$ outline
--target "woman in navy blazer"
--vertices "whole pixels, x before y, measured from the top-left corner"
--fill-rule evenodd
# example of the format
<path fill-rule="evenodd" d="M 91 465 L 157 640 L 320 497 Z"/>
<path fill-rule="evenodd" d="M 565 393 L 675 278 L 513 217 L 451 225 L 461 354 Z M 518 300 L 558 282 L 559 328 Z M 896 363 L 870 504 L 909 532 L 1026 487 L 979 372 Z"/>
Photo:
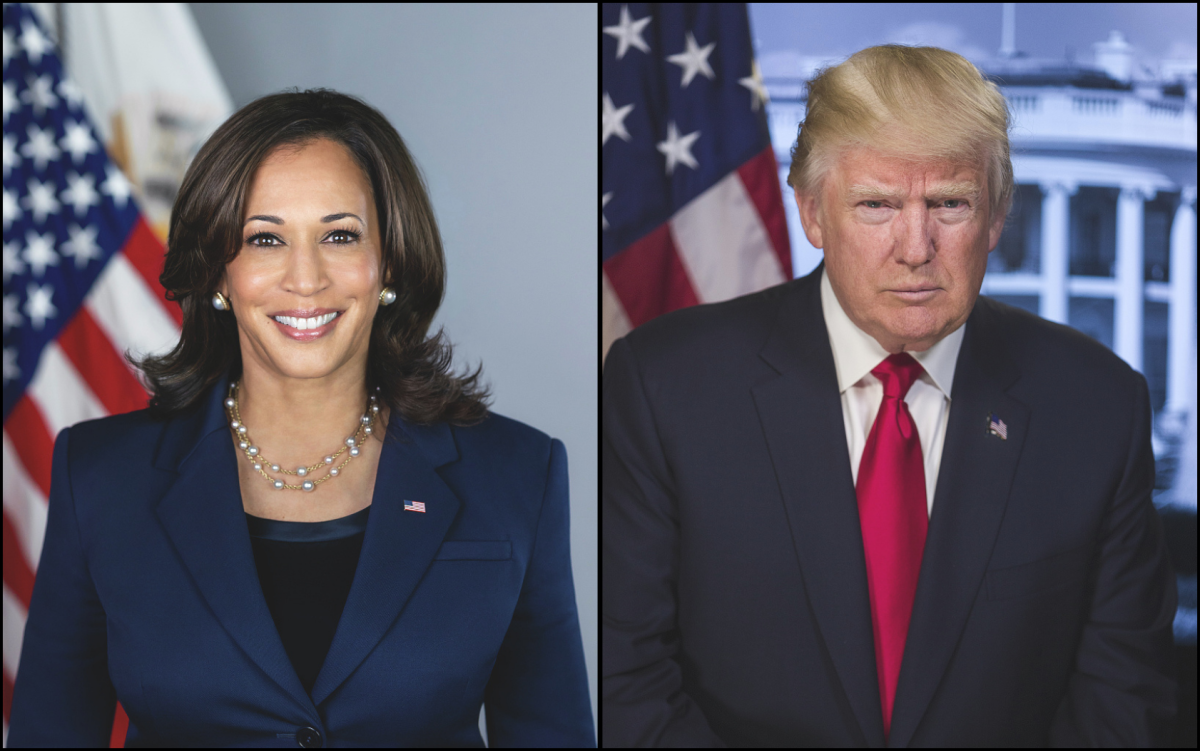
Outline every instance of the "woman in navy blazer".
<path fill-rule="evenodd" d="M 399 135 L 376 110 L 350 96 L 320 90 L 270 95 L 247 105 L 216 131 L 190 165 L 172 214 L 162 283 L 185 313 L 180 343 L 168 354 L 132 362 L 144 371 L 153 394 L 149 409 L 78 423 L 60 432 L 55 444 L 47 526 L 12 698 L 8 745 L 17 746 L 106 746 L 117 700 L 130 718 L 127 746 L 483 746 L 477 715 L 485 704 L 489 746 L 596 746 L 569 555 L 567 469 L 564 444 L 531 427 L 488 411 L 478 375 L 453 376 L 449 343 L 426 333 L 444 290 L 444 257 L 423 182 Z"/>

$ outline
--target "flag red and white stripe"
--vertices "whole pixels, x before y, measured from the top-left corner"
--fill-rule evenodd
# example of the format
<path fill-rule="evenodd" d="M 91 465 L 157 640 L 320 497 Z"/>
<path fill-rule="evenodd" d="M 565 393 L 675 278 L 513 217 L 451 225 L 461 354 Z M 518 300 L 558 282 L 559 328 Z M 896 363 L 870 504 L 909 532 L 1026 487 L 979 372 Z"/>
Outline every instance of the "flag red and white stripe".
<path fill-rule="evenodd" d="M 788 281 L 791 277 L 790 247 L 773 151 L 769 147 L 738 170 L 730 173 L 671 217 L 667 223 L 638 240 L 604 263 L 602 285 L 602 336 L 605 355 L 614 340 L 660 314 L 697 304 L 722 301 Z"/>

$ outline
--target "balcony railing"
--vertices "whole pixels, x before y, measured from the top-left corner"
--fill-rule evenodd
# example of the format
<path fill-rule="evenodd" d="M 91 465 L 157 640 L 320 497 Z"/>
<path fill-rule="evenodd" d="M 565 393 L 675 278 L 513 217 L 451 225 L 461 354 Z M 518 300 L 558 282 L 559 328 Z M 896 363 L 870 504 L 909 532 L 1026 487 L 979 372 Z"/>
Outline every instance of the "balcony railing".
<path fill-rule="evenodd" d="M 1182 100 L 1158 100 L 1123 91 L 1103 92 L 1060 87 L 1006 87 L 1001 89 L 1008 101 L 1015 125 L 1011 136 L 1014 144 L 1040 143 L 1050 147 L 1057 146 L 1075 148 L 1099 147 L 1104 149 L 1142 147 L 1196 152 L 1197 144 L 1197 120 L 1195 106 Z M 803 85 L 796 83 L 771 82 L 770 131 L 777 156 L 786 157 L 795 138 L 797 125 L 804 116 L 806 101 Z"/>

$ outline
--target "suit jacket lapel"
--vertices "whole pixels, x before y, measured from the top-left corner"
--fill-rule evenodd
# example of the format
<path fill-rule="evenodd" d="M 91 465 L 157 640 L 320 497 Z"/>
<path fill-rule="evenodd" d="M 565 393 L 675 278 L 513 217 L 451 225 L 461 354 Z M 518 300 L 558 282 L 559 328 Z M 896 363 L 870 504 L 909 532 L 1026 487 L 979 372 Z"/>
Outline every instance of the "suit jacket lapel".
<path fill-rule="evenodd" d="M 955 372 L 947 431 L 915 600 L 898 681 L 889 745 L 904 746 L 911 741 L 948 666 L 983 582 L 991 553 L 1001 525 L 1029 421 L 1029 408 L 1006 393 L 1020 377 L 1002 338 L 993 301 L 979 297 L 968 320 Z M 1005 441 L 987 431 L 989 414 L 998 414 L 1008 427 Z"/>
<path fill-rule="evenodd" d="M 259 667 L 299 701 L 308 704 L 307 696 L 287 656 L 260 588 L 244 514 L 237 468 L 238 458 L 229 434 L 223 402 L 228 390 L 228 372 L 218 382 L 207 400 L 190 413 L 167 422 L 154 463 L 157 468 L 178 473 L 177 479 L 157 505 L 158 516 L 197 589 L 227 633 Z"/>
<path fill-rule="evenodd" d="M 207 400 L 191 413 L 169 421 L 164 430 L 154 461 L 156 467 L 178 473 L 178 478 L 158 503 L 157 514 L 197 588 L 224 629 L 258 666 L 304 706 L 319 704 L 347 678 L 390 629 L 432 561 L 459 510 L 460 501 L 435 470 L 459 457 L 448 426 L 421 427 L 393 418 L 382 450 L 368 526 L 354 579 L 338 628 L 309 700 L 284 649 L 260 587 L 244 515 L 236 464 L 238 457 L 230 439 L 223 404 L 229 381 L 228 373 L 219 380 Z M 404 512 L 404 499 L 425 502 L 425 513 Z"/>
<path fill-rule="evenodd" d="M 353 672 L 392 627 L 433 560 L 460 509 L 461 502 L 435 469 L 460 458 L 450 428 L 444 424 L 428 427 L 416 426 L 394 418 L 388 428 L 389 438 L 382 450 L 368 526 L 353 583 L 330 649 L 313 688 L 312 701 L 319 705 Z M 404 500 L 424 502 L 425 513 L 405 511 Z M 406 635 L 418 642 L 421 633 L 413 632 Z"/>
<path fill-rule="evenodd" d="M 782 301 L 774 329 L 759 356 L 779 374 L 751 389 L 779 484 L 809 603 L 851 708 L 858 719 L 866 745 L 883 745 L 882 713 L 876 672 L 873 632 L 861 534 L 835 366 L 822 311 L 819 286 L 823 262 Z"/>

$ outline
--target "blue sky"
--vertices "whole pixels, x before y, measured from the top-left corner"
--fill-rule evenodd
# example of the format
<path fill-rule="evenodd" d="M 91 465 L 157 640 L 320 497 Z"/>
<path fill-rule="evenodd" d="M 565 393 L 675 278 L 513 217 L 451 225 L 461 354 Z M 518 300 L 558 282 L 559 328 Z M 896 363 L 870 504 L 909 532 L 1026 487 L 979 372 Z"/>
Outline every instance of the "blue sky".
<path fill-rule="evenodd" d="M 749 3 L 751 26 L 763 76 L 786 75 L 800 57 L 845 57 L 865 47 L 887 43 L 933 45 L 954 51 L 975 62 L 995 55 L 1001 44 L 1002 4 L 878 3 L 812 4 Z M 1120 31 L 1134 50 L 1136 60 L 1150 65 L 1164 59 L 1197 59 L 1197 7 L 1196 3 L 1030 4 L 1016 4 L 1015 47 L 1033 57 L 1063 60 L 1069 46 L 1079 64 L 1091 64 L 1094 44 L 1108 39 L 1111 31 Z"/>

